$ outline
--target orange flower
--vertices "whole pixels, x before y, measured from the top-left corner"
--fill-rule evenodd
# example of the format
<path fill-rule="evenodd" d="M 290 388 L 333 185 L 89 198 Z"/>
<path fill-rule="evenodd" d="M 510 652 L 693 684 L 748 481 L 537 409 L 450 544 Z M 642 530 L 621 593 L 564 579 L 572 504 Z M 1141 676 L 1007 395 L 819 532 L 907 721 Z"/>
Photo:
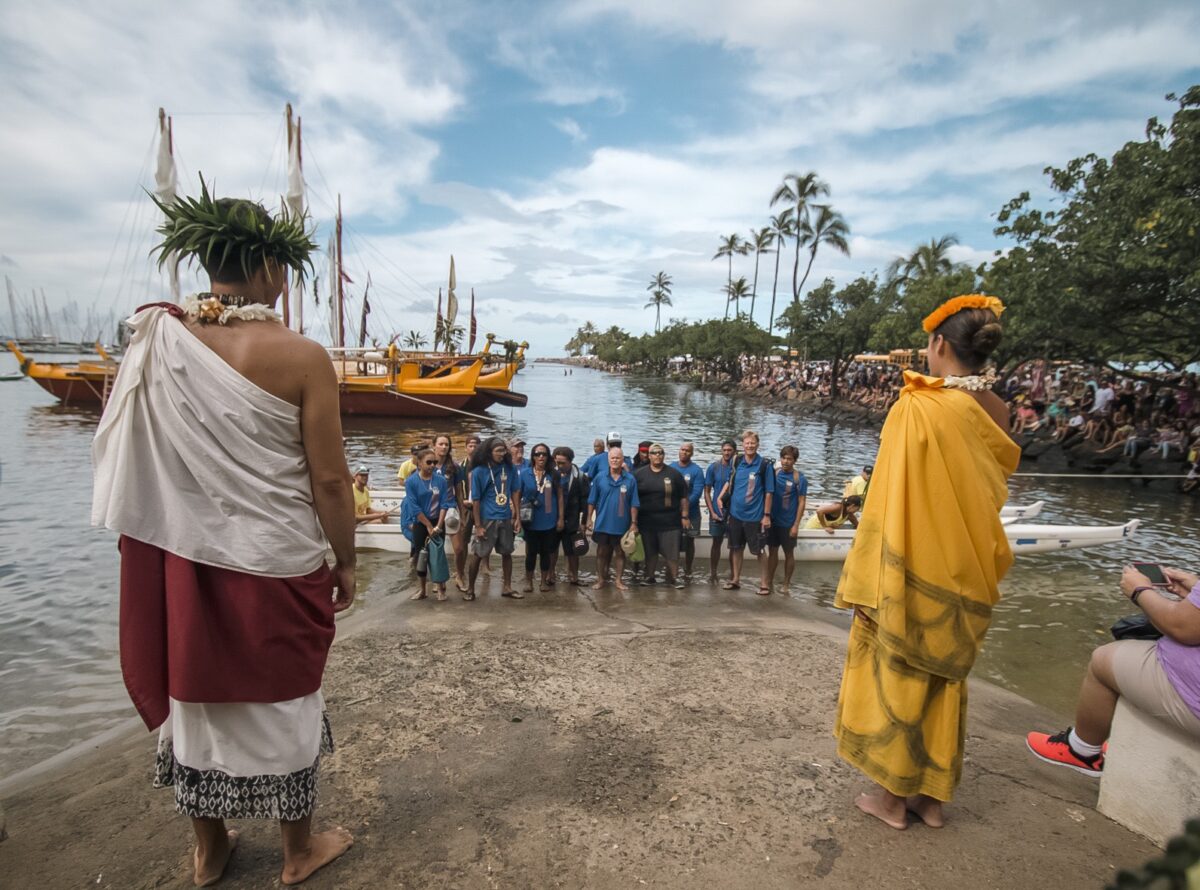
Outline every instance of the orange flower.
<path fill-rule="evenodd" d="M 922 326 L 927 333 L 931 333 L 943 322 L 951 316 L 965 309 L 990 309 L 999 319 L 1005 308 L 1001 300 L 997 297 L 979 294 L 957 296 L 945 302 L 926 317 L 923 321 Z"/>

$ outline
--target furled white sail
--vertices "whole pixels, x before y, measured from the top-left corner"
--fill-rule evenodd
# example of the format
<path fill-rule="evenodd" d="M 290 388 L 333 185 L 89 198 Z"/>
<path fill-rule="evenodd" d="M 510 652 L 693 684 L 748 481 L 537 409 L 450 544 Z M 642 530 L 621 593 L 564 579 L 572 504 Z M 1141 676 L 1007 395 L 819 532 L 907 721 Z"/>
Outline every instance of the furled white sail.
<path fill-rule="evenodd" d="M 173 203 L 177 196 L 177 175 L 173 153 L 171 120 L 165 114 L 165 110 L 159 108 L 159 143 L 155 176 L 155 194 L 160 201 L 166 204 Z M 178 273 L 178 259 L 173 254 L 166 257 L 165 264 L 169 272 L 172 299 L 178 302 L 180 298 L 180 289 Z"/>
<path fill-rule="evenodd" d="M 447 333 L 453 328 L 458 309 L 458 301 L 455 294 L 456 280 L 454 259 L 452 254 L 450 261 L 450 269 L 449 276 L 447 306 L 445 320 L 445 326 Z M 449 335 L 446 340 L 449 342 Z"/>
<path fill-rule="evenodd" d="M 293 122 L 290 103 L 287 108 L 288 143 L 289 151 L 287 181 L 287 190 L 285 201 L 290 215 L 302 220 L 306 213 L 305 186 L 302 169 L 301 130 L 300 119 Z M 292 292 L 297 295 L 297 330 L 302 334 L 304 329 L 303 314 L 304 295 L 303 276 L 297 271 L 292 279 L 291 292 L 285 297 L 290 300 Z"/>

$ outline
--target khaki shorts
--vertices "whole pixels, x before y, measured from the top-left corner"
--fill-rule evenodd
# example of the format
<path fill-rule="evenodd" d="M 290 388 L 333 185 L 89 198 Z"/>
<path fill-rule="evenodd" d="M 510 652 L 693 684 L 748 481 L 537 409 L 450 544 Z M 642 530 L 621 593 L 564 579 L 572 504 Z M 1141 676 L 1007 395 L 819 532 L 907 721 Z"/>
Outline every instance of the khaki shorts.
<path fill-rule="evenodd" d="M 487 558 L 494 549 L 503 556 L 513 554 L 515 545 L 515 534 L 511 520 L 496 519 L 484 521 L 484 533 L 482 537 L 476 536 L 472 532 L 471 545 L 471 552 L 481 559 Z"/>
<path fill-rule="evenodd" d="M 1114 677 L 1122 696 L 1143 713 L 1164 721 L 1195 737 L 1200 738 L 1200 717 L 1193 713 L 1169 681 L 1158 660 L 1157 641 L 1125 640 L 1115 642 L 1112 660 Z"/>

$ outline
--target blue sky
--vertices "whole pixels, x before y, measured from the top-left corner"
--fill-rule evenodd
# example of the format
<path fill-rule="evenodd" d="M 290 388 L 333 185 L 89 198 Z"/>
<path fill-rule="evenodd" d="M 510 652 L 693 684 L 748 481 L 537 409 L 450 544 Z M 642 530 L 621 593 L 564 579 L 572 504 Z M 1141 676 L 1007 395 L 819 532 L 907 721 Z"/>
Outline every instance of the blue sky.
<path fill-rule="evenodd" d="M 995 212 L 1021 190 L 1046 195 L 1042 168 L 1094 151 L 1102 155 L 1141 135 L 1147 117 L 1172 112 L 1162 95 L 1200 81 L 1200 14 L 1193 3 L 1080 3 L 822 2 L 571 0 L 555 3 L 198 3 L 50 3 L 0 8 L 0 267 L 22 295 L 43 288 L 52 307 L 75 302 L 78 316 L 122 313 L 163 293 L 146 260 L 155 214 L 138 187 L 151 185 L 156 109 L 173 114 L 182 187 L 195 191 L 201 170 L 221 193 L 277 202 L 284 180 L 282 108 L 289 100 L 303 118 L 310 206 L 324 244 L 338 192 L 346 214 L 353 305 L 369 272 L 373 283 L 371 334 L 431 330 L 435 295 L 455 254 L 461 300 L 477 289 L 481 330 L 531 341 L 535 355 L 553 355 L 583 320 L 639 332 L 654 326 L 644 286 L 662 268 L 675 278 L 675 306 L 666 317 L 700 318 L 722 313 L 725 264 L 710 261 L 720 236 L 767 224 L 769 196 L 785 172 L 817 171 L 852 229 L 851 256 L 819 254 L 811 283 L 869 273 L 929 238 L 956 233 L 955 259 L 976 263 L 1008 245 L 992 236 Z M 759 294 L 768 291 L 772 257 L 764 255 Z M 735 275 L 753 276 L 751 256 L 736 262 Z"/>

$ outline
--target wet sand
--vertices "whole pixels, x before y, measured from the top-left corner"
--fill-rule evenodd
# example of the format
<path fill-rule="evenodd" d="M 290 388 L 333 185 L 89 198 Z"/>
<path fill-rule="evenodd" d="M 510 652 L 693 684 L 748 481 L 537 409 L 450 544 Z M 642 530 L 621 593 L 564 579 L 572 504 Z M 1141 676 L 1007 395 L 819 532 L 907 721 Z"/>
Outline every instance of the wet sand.
<path fill-rule="evenodd" d="M 1157 852 L 1150 844 L 1094 812 L 1098 782 L 1036 762 L 1023 748 L 1027 728 L 1060 728 L 1055 716 L 987 683 L 972 683 L 964 781 L 940 832 L 916 824 L 899 833 L 857 812 L 851 800 L 868 783 L 838 759 L 830 732 L 844 645 L 845 618 L 786 597 L 759 598 L 750 591 L 637 589 L 628 596 L 564 587 L 517 602 L 502 600 L 497 581 L 477 602 L 410 602 L 400 593 L 352 612 L 340 623 L 324 686 L 338 749 L 324 761 L 317 827 L 342 823 L 355 833 L 354 849 L 305 885 L 320 888 L 660 887 L 789 888 L 798 886 L 936 888 L 1097 887 Z M 191 829 L 173 810 L 172 793 L 149 787 L 155 739 L 137 729 L 73 758 L 25 788 L 4 791 L 10 837 L 0 845 L 5 887 L 190 887 Z M 220 887 L 251 888 L 279 886 L 279 835 L 273 823 L 242 822 L 242 842 Z"/>

